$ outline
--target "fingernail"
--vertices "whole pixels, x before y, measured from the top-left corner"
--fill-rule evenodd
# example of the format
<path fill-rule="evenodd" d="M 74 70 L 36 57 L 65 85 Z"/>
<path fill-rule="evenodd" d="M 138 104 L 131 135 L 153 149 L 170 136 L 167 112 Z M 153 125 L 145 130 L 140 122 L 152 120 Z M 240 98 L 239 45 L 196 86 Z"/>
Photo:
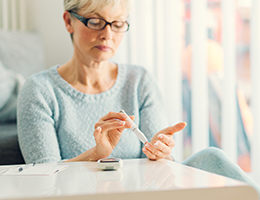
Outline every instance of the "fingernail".
<path fill-rule="evenodd" d="M 149 148 L 150 146 L 148 142 L 147 144 L 146 142 L 145 147 Z"/>
<path fill-rule="evenodd" d="M 155 146 L 159 146 L 159 142 L 158 141 L 154 143 Z"/>
<path fill-rule="evenodd" d="M 146 148 L 143 148 L 143 151 L 147 151 Z"/>
<path fill-rule="evenodd" d="M 123 121 L 121 121 L 118 123 L 120 126 L 125 124 L 125 122 Z"/>
<path fill-rule="evenodd" d="M 127 127 L 128 126 L 132 126 L 132 123 L 130 122 L 126 122 Z"/>
<path fill-rule="evenodd" d="M 163 134 L 160 134 L 159 133 L 158 138 L 163 139 Z"/>
<path fill-rule="evenodd" d="M 95 129 L 98 131 L 102 130 L 101 129 L 101 127 L 99 126 Z"/>

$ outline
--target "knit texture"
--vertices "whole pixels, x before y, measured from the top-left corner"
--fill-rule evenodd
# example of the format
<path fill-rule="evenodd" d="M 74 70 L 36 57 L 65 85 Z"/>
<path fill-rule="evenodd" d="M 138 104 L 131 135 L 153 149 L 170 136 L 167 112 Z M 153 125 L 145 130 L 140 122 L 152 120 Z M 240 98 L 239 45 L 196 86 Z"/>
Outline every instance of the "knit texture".
<path fill-rule="evenodd" d="M 156 80 L 142 67 L 130 65 L 118 65 L 118 74 L 117 79 L 113 87 L 106 91 L 98 94 L 85 94 L 75 89 L 60 76 L 57 70 L 59 66 L 55 66 L 47 70 L 31 76 L 26 81 L 19 94 L 18 101 L 18 137 L 21 150 L 26 163 L 32 163 L 59 162 L 64 159 L 69 159 L 74 157 L 95 146 L 95 142 L 93 134 L 95 123 L 102 117 L 111 111 L 117 112 L 123 108 L 128 115 L 135 115 L 135 122 L 144 133 L 150 142 L 155 133 L 168 126 L 168 124 L 160 92 L 156 84 Z M 142 150 L 143 145 L 139 140 L 135 134 L 129 129 L 125 129 L 118 144 L 113 151 L 110 157 L 117 157 L 125 159 L 146 157 Z"/>

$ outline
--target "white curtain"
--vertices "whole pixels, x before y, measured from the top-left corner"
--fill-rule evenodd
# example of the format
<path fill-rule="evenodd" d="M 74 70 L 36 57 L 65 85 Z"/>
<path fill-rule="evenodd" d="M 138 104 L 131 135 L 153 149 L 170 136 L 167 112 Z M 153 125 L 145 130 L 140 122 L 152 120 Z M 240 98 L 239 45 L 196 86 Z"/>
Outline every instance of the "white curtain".
<path fill-rule="evenodd" d="M 10 30 L 15 31 L 19 30 L 20 31 L 25 31 L 27 30 L 26 15 L 26 5 L 25 1 L 27 0 L 0 0 L 0 29 L 5 30 Z"/>
<path fill-rule="evenodd" d="M 259 56 L 260 48 L 260 28 L 259 24 L 260 14 L 260 1 L 258 0 L 253 0 L 252 2 L 251 21 L 251 72 L 252 92 L 253 90 L 252 99 L 252 103 L 254 122 L 254 131 L 252 140 L 251 145 L 252 169 L 253 177 L 260 183 L 260 148 L 260 81 L 259 77 L 260 71 L 259 65 L 260 67 L 260 54 Z"/>
<path fill-rule="evenodd" d="M 122 63 L 128 63 L 140 65 L 145 67 L 154 75 L 163 94 L 168 115 L 171 124 L 175 124 L 182 121 L 182 99 L 181 82 L 182 78 L 181 69 L 181 53 L 184 42 L 184 23 L 183 19 L 184 15 L 184 5 L 181 0 L 135 0 L 131 12 L 129 20 L 130 24 L 130 31 L 126 35 L 117 54 L 113 60 Z M 175 134 L 176 144 L 175 150 L 177 151 L 178 160 L 182 160 L 182 149 L 183 138 L 181 133 Z"/>

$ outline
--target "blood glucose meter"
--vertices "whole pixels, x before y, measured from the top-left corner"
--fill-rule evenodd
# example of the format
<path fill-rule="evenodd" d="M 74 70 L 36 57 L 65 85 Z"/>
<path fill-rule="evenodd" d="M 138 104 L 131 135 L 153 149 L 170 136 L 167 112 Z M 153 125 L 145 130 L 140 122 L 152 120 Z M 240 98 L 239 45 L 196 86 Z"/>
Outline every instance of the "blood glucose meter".
<path fill-rule="evenodd" d="M 100 159 L 97 161 L 97 165 L 98 169 L 103 170 L 116 170 L 122 167 L 123 163 L 122 159 L 118 158 L 102 158 L 104 159 Z"/>

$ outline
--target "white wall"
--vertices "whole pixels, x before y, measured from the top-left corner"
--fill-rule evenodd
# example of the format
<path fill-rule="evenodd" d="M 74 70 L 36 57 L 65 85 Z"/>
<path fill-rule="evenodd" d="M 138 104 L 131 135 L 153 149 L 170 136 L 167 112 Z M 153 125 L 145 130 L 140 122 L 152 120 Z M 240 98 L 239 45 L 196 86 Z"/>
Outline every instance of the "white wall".
<path fill-rule="evenodd" d="M 68 61 L 72 57 L 73 49 L 72 43 L 69 34 L 65 28 L 63 20 L 63 15 L 64 9 L 63 4 L 63 0 L 26 0 L 27 6 L 27 13 L 28 29 L 36 31 L 42 36 L 45 56 L 46 68 L 50 67 L 57 64 L 62 64 Z M 124 63 L 128 62 L 128 58 L 126 54 L 126 50 L 122 51 L 122 49 L 125 49 L 128 44 L 127 40 L 128 36 L 127 32 L 122 42 L 121 47 L 118 51 L 117 55 L 112 59 L 115 61 L 120 63 Z"/>
<path fill-rule="evenodd" d="M 27 12 L 28 26 L 29 30 L 34 30 L 38 32 L 42 37 L 45 56 L 46 64 L 46 68 L 50 67 L 57 64 L 62 64 L 66 62 L 71 58 L 73 51 L 72 45 L 69 33 L 66 31 L 62 16 L 63 14 L 63 0 L 27 0 Z"/>

